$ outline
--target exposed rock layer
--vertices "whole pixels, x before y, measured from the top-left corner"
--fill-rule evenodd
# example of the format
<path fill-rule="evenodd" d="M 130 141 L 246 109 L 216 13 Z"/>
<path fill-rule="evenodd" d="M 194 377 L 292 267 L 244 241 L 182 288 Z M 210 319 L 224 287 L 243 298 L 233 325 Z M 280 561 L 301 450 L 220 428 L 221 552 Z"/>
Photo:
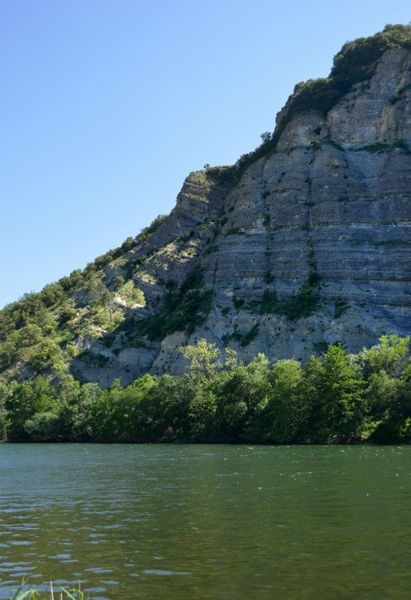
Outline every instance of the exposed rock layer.
<path fill-rule="evenodd" d="M 207 319 L 192 332 L 176 331 L 160 341 L 150 341 L 142 335 L 136 347 L 123 348 L 124 334 L 119 333 L 111 351 L 97 341 L 90 349 L 96 353 L 105 353 L 109 363 L 102 369 L 90 369 L 79 360 L 75 361 L 76 372 L 85 380 L 97 380 L 104 386 L 120 375 L 124 384 L 148 370 L 155 373 L 180 371 L 183 363 L 177 347 L 203 337 L 221 346 L 228 345 L 236 349 L 243 360 L 263 351 L 271 360 L 293 356 L 304 361 L 329 343 L 341 341 L 350 352 L 372 344 L 384 333 L 408 334 L 411 320 L 410 257 L 411 125 L 410 52 L 403 48 L 394 48 L 383 53 L 369 82 L 356 84 L 325 116 L 317 110 L 296 115 L 284 128 L 275 150 L 250 165 L 234 187 L 220 183 L 210 170 L 190 174 L 184 184 L 172 213 L 149 239 L 131 251 L 129 257 L 143 257 L 144 263 L 134 276 L 135 282 L 145 293 L 148 306 L 131 311 L 138 331 L 138 322 L 159 309 L 155 300 L 164 297 L 172 282 L 176 290 L 196 265 L 202 268 L 204 286 L 213 290 L 212 306 Z M 278 307 L 295 295 L 309 279 L 312 296 L 319 295 L 319 301 L 309 315 L 289 319 Z M 264 292 L 276 297 L 277 307 L 270 312 L 260 312 Z M 254 337 L 245 345 L 245 337 L 254 327 Z"/>

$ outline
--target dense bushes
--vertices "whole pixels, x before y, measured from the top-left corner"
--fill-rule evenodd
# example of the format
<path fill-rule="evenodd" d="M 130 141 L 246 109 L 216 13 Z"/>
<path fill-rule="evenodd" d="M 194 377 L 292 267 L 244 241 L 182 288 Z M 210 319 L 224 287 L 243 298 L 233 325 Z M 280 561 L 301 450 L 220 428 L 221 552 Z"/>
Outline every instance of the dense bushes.
<path fill-rule="evenodd" d="M 296 320 L 302 317 L 306 317 L 312 314 L 319 306 L 320 299 L 317 289 L 319 279 L 315 272 L 312 272 L 296 293 L 281 301 L 277 299 L 275 291 L 271 291 L 267 288 L 263 294 L 259 310 L 259 314 L 274 313 L 283 314 L 290 320 Z"/>
<path fill-rule="evenodd" d="M 403 47 L 407 49 L 411 49 L 411 26 L 397 25 L 387 25 L 382 32 L 366 38 L 359 38 L 351 42 L 347 42 L 339 53 L 334 57 L 334 64 L 332 69 L 330 75 L 341 89 L 348 90 L 353 84 L 363 80 L 369 76 L 369 69 L 371 65 L 377 61 L 386 50 L 395 47 Z"/>
<path fill-rule="evenodd" d="M 29 368 L 32 375 L 64 371 L 76 352 L 73 342 L 84 336 L 101 336 L 103 331 L 112 331 L 121 323 L 128 308 L 138 304 L 145 305 L 144 294 L 133 284 L 132 274 L 122 271 L 124 276 L 109 277 L 104 269 L 109 262 L 121 257 L 136 245 L 135 238 L 129 237 L 120 247 L 108 252 L 91 263 L 82 271 L 77 270 L 57 282 L 45 286 L 41 292 L 25 294 L 21 299 L 4 307 L 0 312 L 0 371 L 12 378 L 16 375 L 16 369 L 20 369 L 22 365 Z M 152 229 L 159 225 L 151 225 Z"/>
<path fill-rule="evenodd" d="M 158 215 L 150 225 L 144 228 L 140 232 L 137 237 L 139 244 L 149 239 L 151 236 L 161 225 L 167 218 L 167 215 Z"/>
<path fill-rule="evenodd" d="M 330 346 L 321 358 L 311 358 L 304 368 L 296 360 L 281 360 L 273 365 L 260 353 L 247 365 L 238 362 L 234 351 L 227 349 L 224 362 L 216 346 L 203 340 L 181 350 L 190 362 L 189 372 L 179 377 L 167 375 L 158 377 L 147 374 L 124 388 L 116 381 L 108 390 L 100 390 L 96 384 L 80 384 L 70 376 L 65 376 L 57 389 L 41 376 L 21 384 L 0 382 L 0 432 L 11 441 L 179 442 L 323 443 L 343 443 L 368 439 L 376 442 L 411 441 L 411 366 L 408 349 L 409 340 L 385 335 L 379 345 L 355 355 L 347 355 L 339 345 Z"/>
<path fill-rule="evenodd" d="M 187 330 L 188 333 L 192 333 L 196 327 L 204 322 L 211 309 L 212 297 L 213 293 L 211 289 L 203 289 L 203 279 L 201 270 L 198 267 L 188 274 L 179 289 L 175 289 L 172 285 L 168 287 L 168 291 L 163 298 L 157 309 L 156 313 L 148 317 L 137 325 L 138 332 L 142 335 L 147 335 L 150 340 L 161 340 L 167 335 L 176 331 Z"/>

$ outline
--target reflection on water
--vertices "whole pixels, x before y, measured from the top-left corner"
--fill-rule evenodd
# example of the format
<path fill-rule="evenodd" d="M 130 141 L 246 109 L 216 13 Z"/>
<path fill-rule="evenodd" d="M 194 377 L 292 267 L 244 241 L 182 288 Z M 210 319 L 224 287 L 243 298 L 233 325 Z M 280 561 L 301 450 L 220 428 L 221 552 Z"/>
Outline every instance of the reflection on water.
<path fill-rule="evenodd" d="M 0 445 L 0 598 L 7 599 L 24 577 L 33 586 L 42 586 L 50 580 L 62 585 L 81 583 L 94 599 L 190 600 L 195 599 L 293 599 L 405 599 L 411 599 L 411 447 L 277 447 L 141 445 L 5 445 Z"/>

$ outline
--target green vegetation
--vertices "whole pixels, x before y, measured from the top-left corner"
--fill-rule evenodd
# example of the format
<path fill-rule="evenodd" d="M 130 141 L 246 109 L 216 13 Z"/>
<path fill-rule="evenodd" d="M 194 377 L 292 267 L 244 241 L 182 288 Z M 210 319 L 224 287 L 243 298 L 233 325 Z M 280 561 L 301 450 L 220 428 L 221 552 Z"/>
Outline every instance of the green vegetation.
<path fill-rule="evenodd" d="M 233 167 L 230 165 L 225 166 L 211 167 L 206 168 L 205 173 L 206 177 L 212 180 L 221 185 L 225 185 L 229 186 L 233 184 L 235 179 Z"/>
<path fill-rule="evenodd" d="M 390 98 L 390 103 L 393 104 L 394 104 L 401 100 L 402 96 L 407 90 L 411 89 L 411 84 L 408 84 L 403 86 L 398 90 L 397 94 Z"/>
<path fill-rule="evenodd" d="M 334 318 L 335 319 L 339 318 L 349 307 L 349 303 L 348 305 L 344 300 L 340 300 L 335 303 Z"/>
<path fill-rule="evenodd" d="M 342 96 L 349 92 L 354 84 L 370 79 L 374 73 L 374 65 L 386 50 L 395 47 L 411 48 L 411 26 L 395 25 L 387 25 L 383 31 L 366 38 L 359 38 L 352 42 L 347 42 L 335 57 L 333 67 L 328 78 L 322 78 L 297 84 L 293 95 L 288 101 L 282 127 L 297 113 L 311 109 L 319 110 L 325 114 L 335 105 Z"/>
<path fill-rule="evenodd" d="M 264 291 L 259 311 L 260 314 L 272 313 L 277 311 L 279 304 L 275 291 L 270 291 L 268 288 Z"/>
<path fill-rule="evenodd" d="M 407 247 L 411 246 L 411 242 L 406 240 L 391 240 L 387 241 L 374 242 L 374 247 L 392 248 L 403 247 Z"/>
<path fill-rule="evenodd" d="M 0 429 L 4 438 L 14 441 L 175 442 L 330 443 L 342 443 L 367 440 L 377 442 L 411 442 L 411 362 L 409 352 L 409 339 L 392 335 L 382 337 L 378 345 L 349 356 L 338 344 L 329 346 L 321 357 L 312 357 L 304 367 L 297 360 L 281 360 L 271 365 L 263 354 L 258 354 L 247 366 L 239 362 L 234 351 L 227 347 L 224 358 L 217 346 L 202 339 L 195 345 L 181 348 L 182 355 L 189 363 L 188 372 L 181 376 L 152 376 L 147 374 L 122 388 L 116 380 L 109 389 L 103 390 L 95 384 L 80 384 L 70 375 L 63 377 L 56 390 L 47 378 L 40 376 L 22 383 L 0 381 Z"/>
<path fill-rule="evenodd" d="M 281 301 L 277 299 L 276 293 L 267 289 L 264 291 L 259 311 L 260 314 L 275 313 L 285 315 L 290 320 L 294 320 L 311 315 L 319 306 L 319 296 L 316 290 L 320 279 L 314 270 L 300 287 L 297 293 L 293 294 L 287 299 Z"/>
<path fill-rule="evenodd" d="M 270 269 L 267 269 L 267 270 L 264 275 L 264 282 L 268 285 L 274 281 L 274 277 Z"/>
<path fill-rule="evenodd" d="M 319 295 L 314 290 L 314 286 L 308 281 L 301 285 L 301 286 L 297 293 L 292 295 L 289 299 L 283 302 L 278 306 L 277 310 L 280 314 L 284 314 L 289 320 L 294 320 L 311 315 L 316 310 L 319 305 Z"/>
<path fill-rule="evenodd" d="M 233 298 L 233 302 L 234 306 L 236 309 L 237 310 L 241 309 L 245 304 L 245 302 L 244 298 L 239 298 L 235 296 Z"/>
<path fill-rule="evenodd" d="M 381 153 L 386 152 L 389 150 L 390 146 L 389 144 L 383 143 L 377 143 L 370 145 L 362 147 L 363 148 L 358 148 L 357 151 L 366 151 L 374 153 Z"/>
<path fill-rule="evenodd" d="M 178 331 L 187 330 L 188 333 L 192 333 L 196 327 L 204 322 L 211 309 L 212 297 L 212 289 L 202 290 L 204 284 L 201 269 L 196 267 L 187 277 L 178 290 L 171 289 L 162 299 L 157 308 L 155 314 L 151 315 L 137 325 L 136 328 L 141 335 L 146 335 L 151 340 L 161 340 L 168 334 Z"/>
<path fill-rule="evenodd" d="M 143 292 L 133 284 L 135 283 L 130 279 L 116 290 L 118 295 L 127 305 L 132 306 L 136 304 L 143 306 L 145 305 L 145 300 Z"/>
<path fill-rule="evenodd" d="M 95 270 L 96 269 L 100 269 L 102 268 L 114 260 L 117 259 L 125 254 L 134 247 L 136 246 L 136 242 L 134 238 L 128 237 L 123 244 L 119 247 L 115 249 L 109 251 L 103 255 L 96 258 L 94 262 L 87 265 L 84 271 L 86 274 Z"/>
<path fill-rule="evenodd" d="M 57 282 L 45 286 L 41 292 L 26 294 L 18 301 L 10 304 L 0 311 L 0 371 L 8 380 L 19 379 L 20 364 L 28 371 L 28 375 L 34 377 L 39 374 L 51 374 L 58 379 L 66 373 L 71 360 L 80 353 L 79 340 L 100 338 L 106 343 L 105 336 L 109 336 L 121 326 L 129 308 L 138 305 L 144 306 L 145 302 L 144 294 L 135 284 L 132 278 L 133 265 L 136 264 L 134 255 L 129 253 L 136 245 L 134 238 L 129 237 L 120 247 L 110 251 L 86 266 L 84 270 L 73 271 L 69 277 L 64 277 Z"/>
<path fill-rule="evenodd" d="M 205 222 L 161 249 L 155 247 L 152 237 L 165 221 L 166 216 L 159 216 L 135 238 L 130 237 L 120 246 L 95 259 L 82 270 L 75 270 L 67 277 L 44 287 L 40 293 L 31 293 L 0 310 L 0 370 L 2 374 L 0 404 L 0 435 L 23 440 L 72 439 L 110 439 L 111 423 L 106 432 L 95 433 L 85 415 L 92 417 L 101 398 L 108 403 L 108 415 L 114 397 L 140 398 L 137 406 L 147 406 L 147 440 L 164 439 L 160 425 L 153 431 L 149 415 L 155 404 L 150 395 L 161 403 L 159 385 L 178 402 L 185 384 L 186 409 L 192 410 L 190 402 L 199 401 L 188 374 L 182 378 L 143 378 L 128 388 L 114 387 L 105 392 L 90 384 L 81 386 L 67 375 L 75 357 L 89 367 L 104 368 L 109 360 L 108 347 L 116 356 L 123 348 L 149 345 L 147 340 L 160 341 L 167 335 L 177 331 L 191 333 L 206 320 L 212 305 L 213 290 L 205 287 L 200 266 L 191 271 L 181 285 L 168 278 L 174 269 L 168 270 L 172 259 L 188 264 L 189 257 L 209 255 L 218 251 L 216 238 L 225 226 L 225 235 L 249 235 L 235 226 L 232 219 L 220 213 L 219 220 Z M 371 37 L 346 44 L 334 60 L 334 66 L 328 78 L 299 84 L 287 104 L 275 133 L 263 132 L 261 145 L 253 152 L 243 155 L 233 167 L 206 167 L 205 177 L 227 187 L 236 183 L 246 168 L 258 159 L 276 151 L 277 142 L 285 126 L 296 113 L 314 109 L 325 113 L 356 83 L 363 82 L 364 92 L 375 67 L 375 62 L 386 49 L 394 47 L 411 48 L 411 26 L 387 26 L 384 31 Z M 311 246 L 308 278 L 290 297 L 279 299 L 268 286 L 260 302 L 256 298 L 233 297 L 234 308 L 255 311 L 260 314 L 277 313 L 292 321 L 312 314 L 320 306 L 319 287 L 311 238 L 306 243 Z M 388 374 L 389 381 L 379 372 L 370 380 L 368 371 L 360 374 L 365 385 L 372 385 L 373 393 L 386 393 L 403 407 L 405 400 L 397 397 L 405 385 L 403 375 Z M 201 383 L 201 393 L 218 405 L 220 390 L 217 381 L 231 377 L 231 369 L 218 367 L 208 383 L 217 386 L 211 391 Z M 381 153 L 396 148 L 409 154 L 411 150 L 404 139 L 397 139 L 392 144 L 380 143 L 362 147 L 361 151 Z M 235 339 L 244 348 L 258 335 L 258 322 L 247 332 L 234 332 L 224 340 Z M 139 281 L 142 287 L 149 281 L 157 295 L 145 313 L 136 313 L 133 308 L 146 305 Z M 389 240 L 373 243 L 378 248 L 405 247 L 408 241 Z M 168 434 L 170 438 L 197 440 L 189 424 L 183 427 L 184 434 Z M 330 144 L 339 150 L 344 150 L 325 133 L 312 145 Z M 335 303 L 334 318 L 338 319 L 349 306 L 341 299 Z M 399 421 L 387 421 L 385 412 L 379 409 L 385 429 L 393 432 Z M 124 433 L 120 426 L 112 436 L 120 441 L 133 438 L 134 433 Z M 270 286 L 275 278 L 268 268 L 264 275 L 265 285 Z M 129 409 L 140 410 L 126 404 L 126 409 L 115 417 L 120 424 Z M 306 369 L 291 367 L 304 380 Z M 401 98 L 409 86 L 402 86 L 395 97 Z M 250 366 L 236 365 L 244 376 Z M 270 226 L 268 207 L 263 223 Z M 224 316 L 232 313 L 227 306 L 221 309 Z M 266 245 L 265 256 L 269 265 L 270 249 Z M 400 440 L 405 434 L 402 428 L 395 434 Z M 306 199 L 305 206 L 312 208 L 313 202 Z M 301 228 L 310 231 L 308 220 Z M 100 353 L 92 346 L 97 340 Z M 324 344 L 315 349 L 325 352 Z M 262 197 L 267 198 L 269 193 L 263 190 Z M 319 126 L 313 134 L 321 135 Z M 235 207 L 233 198 L 229 213 Z M 380 428 L 380 436 L 388 435 Z M 141 431 L 138 439 L 146 439 Z M 337 199 L 346 202 L 346 195 Z"/>
<path fill-rule="evenodd" d="M 399 148 L 403 150 L 406 154 L 410 154 L 411 151 L 408 145 L 404 139 L 396 139 L 392 144 L 382 143 L 377 143 L 365 146 L 358 148 L 354 151 L 366 151 L 374 153 L 384 153 L 394 148 Z"/>
<path fill-rule="evenodd" d="M 147 227 L 143 228 L 137 237 L 139 244 L 149 239 L 161 225 L 166 219 L 168 215 L 160 215 Z"/>
<path fill-rule="evenodd" d="M 82 591 L 80 586 L 74 589 L 67 589 L 61 586 L 59 589 L 55 589 L 52 583 L 50 583 L 50 592 L 45 592 L 31 589 L 23 591 L 22 589 L 24 582 L 20 588 L 19 588 L 10 600 L 76 600 L 84 600 L 86 597 Z"/>
<path fill-rule="evenodd" d="M 322 354 L 326 353 L 328 349 L 329 343 L 324 340 L 321 340 L 313 343 L 313 348 L 317 355 L 318 354 Z"/>
<path fill-rule="evenodd" d="M 258 335 L 259 327 L 259 323 L 255 323 L 253 327 L 251 328 L 249 332 L 244 335 L 241 341 L 241 346 L 244 347 L 250 344 L 253 339 Z"/>
<path fill-rule="evenodd" d="M 343 151 L 344 151 L 344 149 L 341 145 L 336 142 L 328 135 L 323 141 L 325 142 L 323 143 L 330 145 L 338 150 Z"/>

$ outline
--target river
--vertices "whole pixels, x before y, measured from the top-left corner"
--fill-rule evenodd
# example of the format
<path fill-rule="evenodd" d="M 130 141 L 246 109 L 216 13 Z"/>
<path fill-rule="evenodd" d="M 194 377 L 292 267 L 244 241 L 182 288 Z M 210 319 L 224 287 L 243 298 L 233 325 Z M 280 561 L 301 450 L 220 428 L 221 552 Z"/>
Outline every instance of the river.
<path fill-rule="evenodd" d="M 0 449 L 0 599 L 8 599 L 24 577 L 30 586 L 43 588 L 50 579 L 58 586 L 80 582 L 93 600 L 284 600 L 385 599 L 411 599 L 411 446 L 276 446 L 182 445 L 1 444 Z"/>

